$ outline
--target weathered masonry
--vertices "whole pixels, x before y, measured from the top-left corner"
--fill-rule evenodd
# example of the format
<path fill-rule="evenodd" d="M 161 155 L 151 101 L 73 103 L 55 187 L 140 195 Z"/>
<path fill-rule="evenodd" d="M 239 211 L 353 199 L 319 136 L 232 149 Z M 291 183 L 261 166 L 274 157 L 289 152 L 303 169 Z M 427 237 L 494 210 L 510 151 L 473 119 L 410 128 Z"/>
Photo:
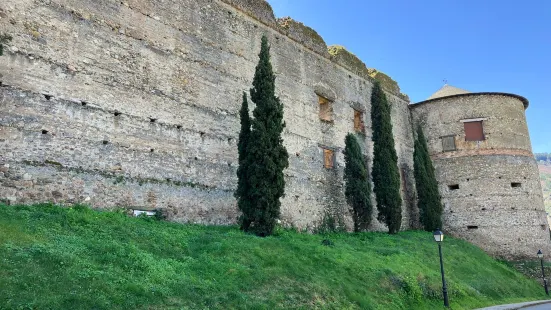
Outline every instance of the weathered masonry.
<path fill-rule="evenodd" d="M 222 224 L 234 223 L 238 216 L 233 193 L 236 186 L 238 114 L 242 93 L 251 87 L 262 35 L 266 34 L 271 44 L 272 60 L 277 76 L 277 93 L 285 107 L 285 145 L 291 156 L 286 176 L 287 187 L 282 209 L 282 222 L 300 229 L 314 229 L 326 215 L 342 217 L 351 225 L 342 187 L 344 137 L 348 133 L 361 128 L 366 156 L 370 158 L 370 124 L 361 125 L 368 117 L 370 94 L 374 78 L 381 80 L 393 106 L 394 131 L 404 183 L 412 183 L 412 139 L 407 96 L 401 94 L 397 84 L 382 73 L 368 69 L 361 61 L 341 47 L 328 48 L 315 31 L 288 18 L 276 20 L 268 4 L 263 1 L 237 1 L 187 0 L 169 1 L 135 0 L 123 2 L 107 0 L 95 1 L 61 0 L 45 1 L 9 0 L 0 2 L 1 29 L 14 37 L 5 56 L 0 58 L 0 71 L 2 75 L 0 130 L 2 175 L 0 179 L 0 198 L 13 203 L 52 201 L 59 203 L 88 203 L 95 207 L 129 206 L 138 209 L 168 209 L 170 219 L 177 221 Z M 404 229 L 408 228 L 414 193 L 404 191 Z M 375 221 L 373 229 L 385 229 Z"/>
<path fill-rule="evenodd" d="M 412 105 L 412 116 L 416 123 L 420 123 L 427 137 L 430 152 L 434 162 L 445 206 L 444 211 L 444 222 L 447 231 L 480 246 L 492 254 L 513 258 L 533 256 L 542 246 L 549 253 L 549 230 L 543 205 L 542 194 L 537 165 L 532 153 L 525 113 L 528 103 L 526 99 L 517 95 L 501 93 L 472 93 L 446 85 L 426 101 Z"/>
<path fill-rule="evenodd" d="M 514 220 L 522 241 L 508 235 L 478 243 L 492 253 L 504 256 L 526 255 L 534 248 L 547 245 L 541 226 L 543 206 L 534 168 L 527 131 L 504 131 L 500 141 L 510 141 L 508 155 L 498 154 L 504 164 L 488 165 L 480 151 L 492 152 L 496 135 L 491 126 L 495 113 L 456 113 L 452 104 L 439 104 L 446 113 L 422 112 L 429 103 L 410 107 L 408 97 L 401 93 L 397 83 L 381 72 L 370 68 L 341 46 L 328 47 L 316 31 L 288 18 L 276 19 L 268 3 L 262 0 L 95 0 L 8 0 L 0 2 L 0 32 L 8 33 L 14 37 L 0 61 L 0 199 L 10 203 L 29 203 L 47 201 L 66 204 L 85 203 L 97 208 L 121 206 L 144 210 L 164 209 L 173 221 L 218 224 L 233 224 L 238 216 L 233 193 L 236 186 L 238 114 L 242 93 L 250 88 L 263 33 L 269 38 L 278 94 L 284 106 L 284 115 L 287 126 L 283 138 L 290 155 L 290 167 L 285 171 L 287 186 L 282 205 L 282 223 L 302 229 L 314 230 L 326 216 L 339 216 L 350 228 L 352 223 L 344 197 L 342 179 L 344 138 L 350 131 L 358 134 L 369 166 L 372 158 L 370 99 L 373 80 L 381 81 L 392 107 L 393 131 L 401 174 L 403 206 L 403 229 L 417 228 L 412 156 L 413 150 L 412 119 L 423 121 L 437 168 L 446 204 L 445 229 L 476 243 L 474 235 L 499 226 L 503 230 Z M 499 174 L 509 187 L 489 186 L 471 194 L 482 201 L 487 197 L 500 206 L 510 203 L 514 196 L 526 204 L 502 224 L 492 213 L 469 212 L 470 204 L 457 205 L 450 195 L 465 195 L 467 177 L 461 177 L 463 165 L 447 166 L 449 162 L 467 160 L 467 156 L 447 156 L 464 150 L 478 160 L 475 172 Z M 438 118 L 466 114 L 447 130 L 436 131 L 443 122 Z M 523 109 L 513 118 L 526 127 Z M 493 100 L 519 100 L 512 96 L 487 96 Z M 469 134 L 467 141 L 456 135 L 466 128 Z M 383 225 L 374 220 L 372 230 L 384 230 Z M 522 165 L 522 179 L 513 178 L 517 173 Z M 539 229 L 532 239 L 528 238 L 534 227 Z"/>

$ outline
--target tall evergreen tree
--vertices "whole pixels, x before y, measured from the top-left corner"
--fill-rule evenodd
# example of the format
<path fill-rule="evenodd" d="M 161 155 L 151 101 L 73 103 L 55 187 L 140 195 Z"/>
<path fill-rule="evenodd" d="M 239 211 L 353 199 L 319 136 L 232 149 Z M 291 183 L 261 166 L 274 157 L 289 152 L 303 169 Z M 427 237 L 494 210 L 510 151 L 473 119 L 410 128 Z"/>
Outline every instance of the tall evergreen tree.
<path fill-rule="evenodd" d="M 4 46 L 4 44 L 6 44 L 12 40 L 12 37 L 10 35 L 4 34 L 0 34 L 0 56 L 4 55 L 3 54 Z"/>
<path fill-rule="evenodd" d="M 372 140 L 374 143 L 374 155 L 372 173 L 376 198 L 378 213 L 378 220 L 386 224 L 390 234 L 396 233 L 400 230 L 401 224 L 401 208 L 402 200 L 400 194 L 400 178 L 397 163 L 397 156 L 394 143 L 394 139 L 392 134 L 391 111 L 386 95 L 382 89 L 380 83 L 376 81 L 373 88 L 371 98 Z"/>
<path fill-rule="evenodd" d="M 281 134 L 285 126 L 283 119 L 283 106 L 275 95 L 275 77 L 270 60 L 269 47 L 267 37 L 263 36 L 261 42 L 261 48 L 253 82 L 253 87 L 250 91 L 251 99 L 256 106 L 253 112 L 252 127 L 247 148 L 245 163 L 247 167 L 248 183 L 248 197 L 251 211 L 250 216 L 251 226 L 243 228 L 260 236 L 272 235 L 276 222 L 280 214 L 280 198 L 284 195 L 285 183 L 283 171 L 288 165 L 288 154 L 283 144 Z"/>
<path fill-rule="evenodd" d="M 234 195 L 237 200 L 238 207 L 242 214 L 240 221 L 241 229 L 246 231 L 248 230 L 252 220 L 252 216 L 251 211 L 248 194 L 249 192 L 249 185 L 248 181 L 246 157 L 251 130 L 251 123 L 248 106 L 247 96 L 244 91 L 240 113 L 240 120 L 241 126 L 238 144 L 238 162 L 239 166 L 237 171 L 238 183 L 237 189 Z"/>
<path fill-rule="evenodd" d="M 367 168 L 367 164 L 361 151 L 361 149 L 355 136 L 349 133 L 346 137 L 344 154 L 345 158 L 344 180 L 346 185 L 345 192 L 346 199 L 352 210 L 354 225 L 354 231 L 359 232 L 367 229 L 371 221 L 372 210 L 371 195 L 371 187 L 369 181 L 369 176 Z"/>
<path fill-rule="evenodd" d="M 428 147 L 421 126 L 417 127 L 417 137 L 414 146 L 414 173 L 418 199 L 418 204 L 420 212 L 420 221 L 426 231 L 433 231 L 442 227 L 442 221 L 441 219 L 443 208 L 433 165 L 428 151 Z"/>

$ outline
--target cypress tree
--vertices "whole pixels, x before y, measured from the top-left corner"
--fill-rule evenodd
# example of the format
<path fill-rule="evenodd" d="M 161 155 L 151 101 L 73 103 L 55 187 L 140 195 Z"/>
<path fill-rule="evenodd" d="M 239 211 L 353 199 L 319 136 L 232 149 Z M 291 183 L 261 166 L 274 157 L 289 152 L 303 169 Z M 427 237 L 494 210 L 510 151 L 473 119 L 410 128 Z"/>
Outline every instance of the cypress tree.
<path fill-rule="evenodd" d="M 392 134 L 391 111 L 386 95 L 383 91 L 379 82 L 375 81 L 371 97 L 372 140 L 374 143 L 374 153 L 372 173 L 373 180 L 378 212 L 378 220 L 386 224 L 390 234 L 396 234 L 400 229 L 402 216 L 401 213 L 400 178 L 397 163 L 397 156 L 394 143 L 394 139 Z"/>
<path fill-rule="evenodd" d="M 442 222 L 441 217 L 443 208 L 433 165 L 428 151 L 428 147 L 421 126 L 417 127 L 417 137 L 414 146 L 414 173 L 418 199 L 418 204 L 420 212 L 420 221 L 426 231 L 433 231 L 442 227 Z"/>
<path fill-rule="evenodd" d="M 351 208 L 354 222 L 354 231 L 359 232 L 367 229 L 371 221 L 372 208 L 371 199 L 371 189 L 369 181 L 369 176 L 366 162 L 361 152 L 360 146 L 355 136 L 349 133 L 345 139 L 345 151 L 344 149 L 345 163 L 344 178 L 346 186 L 345 189 L 345 194 L 347 202 Z"/>
<path fill-rule="evenodd" d="M 239 209 L 242 213 L 240 221 L 241 229 L 247 231 L 252 221 L 248 194 L 249 189 L 246 158 L 247 150 L 251 129 L 251 123 L 249 113 L 247 97 L 246 93 L 244 91 L 240 113 L 240 120 L 241 126 L 238 144 L 238 162 L 239 166 L 237 171 L 238 183 L 237 189 L 234 195 L 237 200 L 237 204 Z"/>
<path fill-rule="evenodd" d="M 251 100 L 256 106 L 253 112 L 252 127 L 247 148 L 246 160 L 248 180 L 248 195 L 251 213 L 251 226 L 246 230 L 252 232 L 259 236 L 271 235 L 275 227 L 276 221 L 280 214 L 280 198 L 284 195 L 285 183 L 283 171 L 288 165 L 288 154 L 283 144 L 281 134 L 285 126 L 283 119 L 283 106 L 275 95 L 275 77 L 270 60 L 269 47 L 267 37 L 263 36 L 261 42 L 261 50 L 259 56 L 259 61 L 256 67 L 253 82 L 253 87 L 250 91 Z"/>
<path fill-rule="evenodd" d="M 12 37 L 10 35 L 4 34 L 0 34 L 0 56 L 4 55 L 3 54 L 4 46 L 4 44 L 6 44 L 12 40 Z"/>

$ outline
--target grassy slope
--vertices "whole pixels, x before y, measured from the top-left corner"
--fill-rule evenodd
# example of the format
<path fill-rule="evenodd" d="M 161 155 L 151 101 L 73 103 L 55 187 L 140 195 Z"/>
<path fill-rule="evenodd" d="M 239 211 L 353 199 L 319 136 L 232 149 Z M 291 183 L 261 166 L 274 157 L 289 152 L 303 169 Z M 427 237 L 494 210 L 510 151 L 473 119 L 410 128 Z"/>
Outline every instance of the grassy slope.
<path fill-rule="evenodd" d="M 380 233 L 313 235 L 282 231 L 276 237 L 260 238 L 243 234 L 234 227 L 209 227 L 158 222 L 151 219 L 129 218 L 120 213 L 99 212 L 81 208 L 66 209 L 50 206 L 0 206 L 0 309 L 135 309 L 238 308 L 271 309 L 275 308 L 396 309 L 441 309 L 440 277 L 437 248 L 430 234 L 423 232 L 406 232 L 393 236 Z M 493 260 L 477 248 L 463 241 L 447 238 L 443 244 L 452 309 L 468 309 L 486 305 L 544 298 L 541 287 L 504 264 Z M 324 238 L 330 239 L 335 245 L 325 247 L 321 243 Z"/>

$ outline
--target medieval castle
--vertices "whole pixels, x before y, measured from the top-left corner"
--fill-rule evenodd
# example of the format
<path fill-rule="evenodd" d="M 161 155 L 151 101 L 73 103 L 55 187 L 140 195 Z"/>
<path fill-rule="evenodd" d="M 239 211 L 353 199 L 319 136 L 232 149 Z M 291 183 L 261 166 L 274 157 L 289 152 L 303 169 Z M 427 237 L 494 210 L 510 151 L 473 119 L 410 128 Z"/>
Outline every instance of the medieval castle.
<path fill-rule="evenodd" d="M 413 175 L 413 127 L 420 123 L 427 137 L 444 202 L 444 231 L 475 243 L 494 256 L 513 258 L 532 257 L 540 247 L 551 254 L 550 242 L 537 166 L 532 154 L 525 114 L 527 99 L 508 93 L 472 93 L 446 85 L 425 101 L 412 105 L 393 79 L 369 67 L 339 45 L 328 48 L 322 38 L 313 30 L 289 18 L 276 19 L 268 3 L 263 0 L 94 0 L 9 0 L 0 2 L 0 32 L 14 36 L 0 60 L 0 200 L 12 204 L 51 201 L 64 204 L 83 203 L 99 208 L 122 206 L 143 210 L 164 209 L 170 220 L 214 224 L 232 224 L 238 216 L 233 192 L 236 186 L 237 148 L 241 94 L 250 88 L 262 35 L 269 36 L 278 94 L 285 107 L 284 115 L 287 125 L 283 138 L 290 157 L 290 166 L 286 171 L 286 194 L 282 202 L 282 223 L 301 229 L 314 230 L 326 216 L 340 216 L 348 226 L 352 225 L 343 192 L 343 141 L 348 132 L 359 132 L 368 163 L 373 159 L 369 116 L 372 81 L 380 80 L 392 107 L 392 123 L 402 182 L 403 230 L 418 228 L 418 213 Z M 372 230 L 386 229 L 374 219 Z"/>

